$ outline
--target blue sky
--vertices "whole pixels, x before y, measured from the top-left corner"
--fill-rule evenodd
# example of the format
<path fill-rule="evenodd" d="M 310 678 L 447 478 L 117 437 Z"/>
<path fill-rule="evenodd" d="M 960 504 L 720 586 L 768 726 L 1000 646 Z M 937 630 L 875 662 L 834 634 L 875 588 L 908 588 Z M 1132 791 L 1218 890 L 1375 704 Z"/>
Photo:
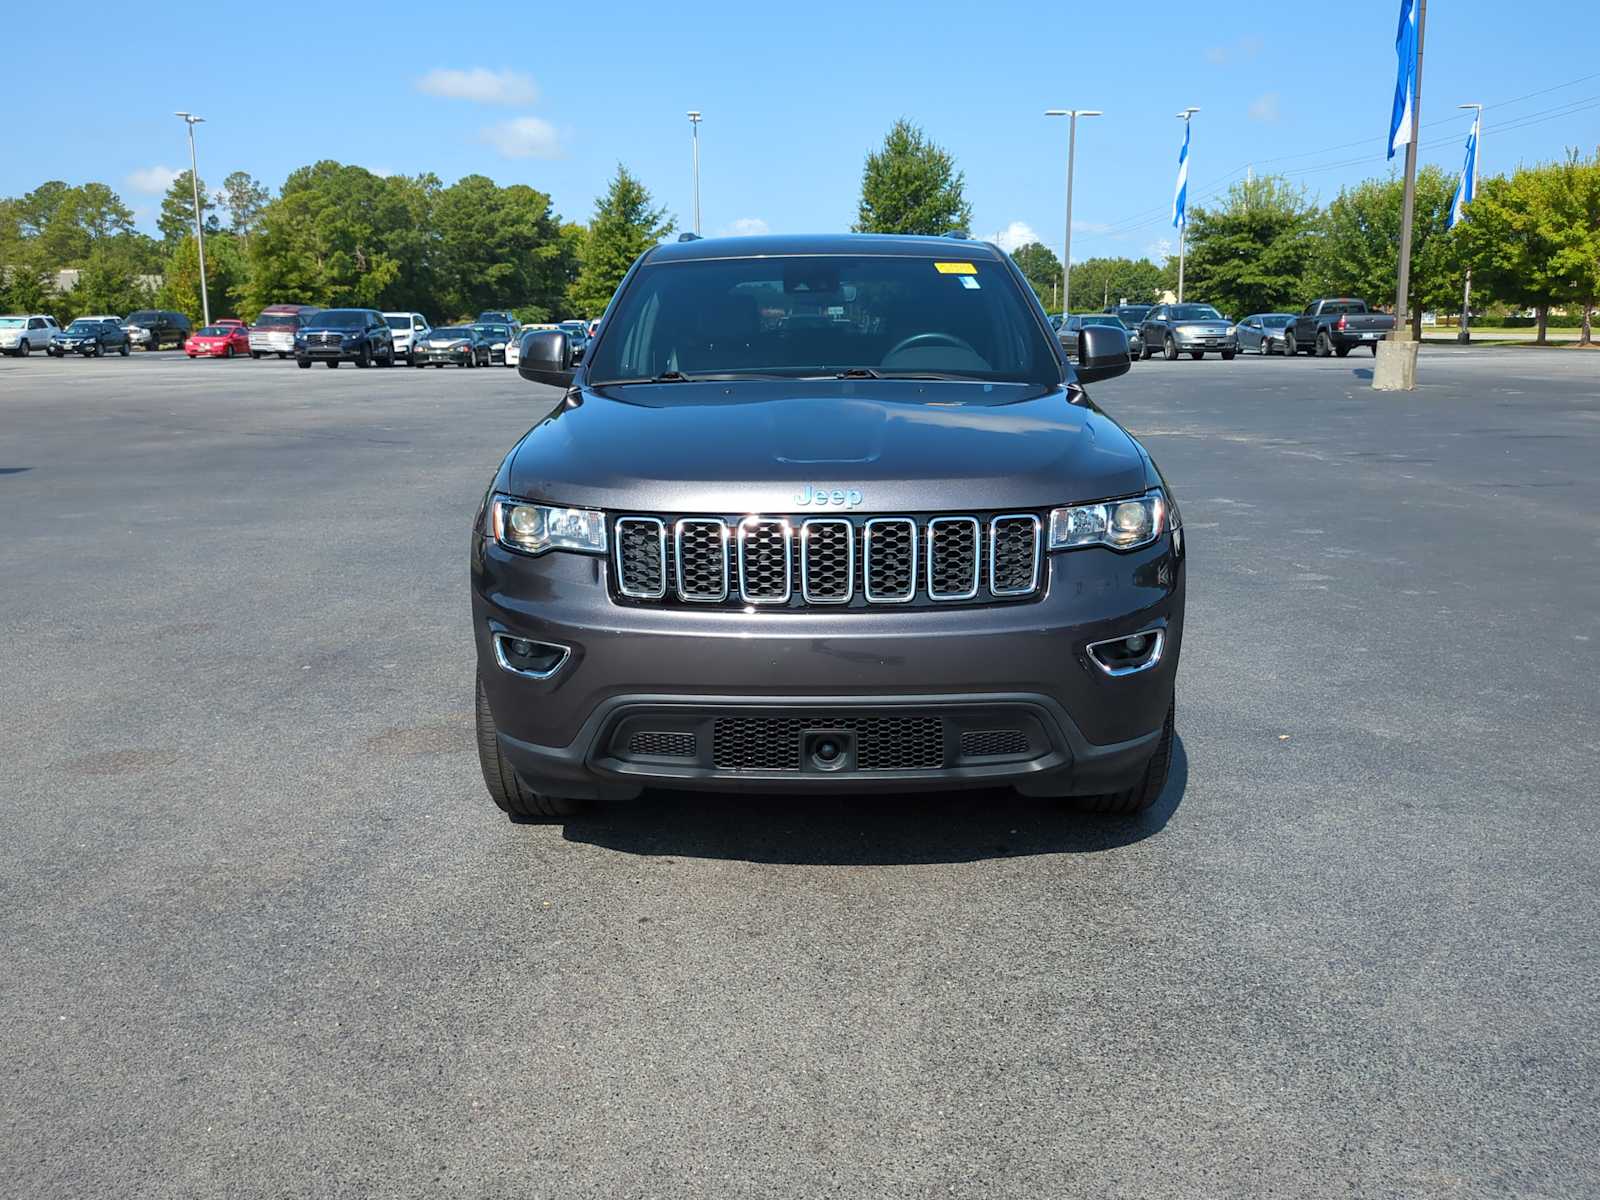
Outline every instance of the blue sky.
<path fill-rule="evenodd" d="M 214 186 L 238 168 L 276 187 L 292 168 L 326 157 L 408 175 L 431 170 L 448 183 L 471 172 L 548 191 L 564 218 L 586 219 L 618 160 L 627 164 L 687 228 L 692 210 L 688 108 L 702 109 L 702 204 L 705 232 L 845 230 L 854 218 L 862 160 L 896 118 L 909 116 L 959 159 L 978 234 L 1011 242 L 1033 231 L 1059 251 L 1062 238 L 1066 122 L 1043 117 L 1045 107 L 1101 108 L 1107 115 L 1080 123 L 1073 255 L 1158 253 L 1173 234 L 1167 219 L 1181 130 L 1172 113 L 1195 104 L 1190 203 L 1253 164 L 1257 171 L 1288 170 L 1317 197 L 1388 168 L 1383 153 L 1394 75 L 1393 33 L 1399 0 L 1337 0 L 1335 20 L 1285 21 L 1283 4 L 1145 5 L 898 2 L 683 5 L 606 0 L 565 6 L 385 3 L 384 32 L 357 44 L 353 20 L 293 4 L 236 6 L 204 46 L 205 9 L 186 16 L 183 29 L 131 20 L 109 38 L 87 38 L 9 57 L 0 85 L 5 111 L 48 118 L 11 121 L 0 165 L 0 195 L 17 195 L 48 178 L 111 183 L 150 228 L 169 174 L 189 162 L 178 108 L 200 112 L 201 176 Z M 1484 172 L 1600 145 L 1600 22 L 1524 6 L 1512 20 L 1504 3 L 1435 0 L 1426 35 L 1422 121 L 1424 158 L 1457 170 L 1468 121 L 1457 102 L 1485 103 Z M 315 45 L 296 26 L 336 33 L 340 44 Z M 1179 32 L 1178 17 L 1210 31 Z"/>

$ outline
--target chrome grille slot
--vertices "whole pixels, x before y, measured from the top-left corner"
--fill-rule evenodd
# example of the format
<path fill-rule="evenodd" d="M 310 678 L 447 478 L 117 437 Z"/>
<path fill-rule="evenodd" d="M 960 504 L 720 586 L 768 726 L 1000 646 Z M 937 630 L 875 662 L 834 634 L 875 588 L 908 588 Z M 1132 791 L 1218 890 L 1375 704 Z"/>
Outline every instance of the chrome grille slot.
<path fill-rule="evenodd" d="M 738 576 L 740 597 L 747 602 L 755 604 L 782 604 L 789 600 L 792 590 L 792 577 L 790 557 L 792 530 L 786 519 L 753 517 L 742 519 L 738 527 Z"/>
<path fill-rule="evenodd" d="M 622 517 L 616 521 L 614 549 L 618 589 L 625 596 L 635 599 L 660 599 L 665 595 L 667 584 L 667 533 L 665 523 L 653 517 Z"/>
<path fill-rule="evenodd" d="M 830 518 L 804 520 L 800 532 L 800 567 L 802 596 L 807 603 L 836 604 L 848 603 L 854 594 L 856 566 L 855 543 L 855 528 L 849 520 Z"/>
<path fill-rule="evenodd" d="M 864 531 L 864 596 L 871 603 L 907 603 L 916 595 L 918 533 L 915 521 L 910 518 L 892 517 L 867 520 Z"/>
<path fill-rule="evenodd" d="M 936 517 L 929 520 L 926 535 L 926 585 L 929 598 L 938 601 L 965 600 L 975 597 L 979 589 L 980 559 L 980 524 L 975 517 Z"/>
<path fill-rule="evenodd" d="M 1040 519 L 1032 514 L 1006 514 L 992 519 L 989 524 L 990 594 L 996 596 L 1013 596 L 1031 593 L 1038 585 L 1040 561 Z"/>
<path fill-rule="evenodd" d="M 725 600 L 729 595 L 728 528 L 722 520 L 711 518 L 685 518 L 677 521 L 674 531 L 674 552 L 677 595 L 685 601 L 709 603 Z"/>

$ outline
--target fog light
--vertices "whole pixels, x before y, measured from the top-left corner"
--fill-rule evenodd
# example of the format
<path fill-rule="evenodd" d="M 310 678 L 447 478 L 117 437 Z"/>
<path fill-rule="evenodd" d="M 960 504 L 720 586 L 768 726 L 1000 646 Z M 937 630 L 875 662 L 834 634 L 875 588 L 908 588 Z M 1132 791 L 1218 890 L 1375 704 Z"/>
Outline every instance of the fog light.
<path fill-rule="evenodd" d="M 1115 677 L 1130 675 L 1150 669 L 1159 663 L 1163 654 L 1165 636 L 1163 630 L 1155 629 L 1089 644 L 1086 648 L 1088 659 L 1105 674 Z"/>
<path fill-rule="evenodd" d="M 511 673 L 538 680 L 550 679 L 563 668 L 571 654 L 570 648 L 559 644 L 519 638 L 503 634 L 494 634 L 493 641 L 496 662 L 501 668 Z"/>

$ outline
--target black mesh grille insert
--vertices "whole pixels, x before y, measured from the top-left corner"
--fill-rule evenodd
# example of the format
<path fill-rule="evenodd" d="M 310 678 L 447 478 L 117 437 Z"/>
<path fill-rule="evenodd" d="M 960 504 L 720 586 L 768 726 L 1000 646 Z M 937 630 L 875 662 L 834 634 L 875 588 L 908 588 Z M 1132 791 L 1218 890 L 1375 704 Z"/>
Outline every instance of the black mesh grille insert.
<path fill-rule="evenodd" d="M 724 717 L 714 720 L 713 758 L 716 768 L 797 771 L 801 768 L 802 738 L 806 731 L 819 729 L 846 730 L 856 734 L 858 770 L 906 770 L 940 768 L 944 763 L 944 721 L 938 717 L 837 717 L 820 714 L 809 717 Z"/>
<path fill-rule="evenodd" d="M 1013 755 L 1026 753 L 1031 749 L 1028 737 L 1021 729 L 967 730 L 961 734 L 960 750 L 963 757 L 998 755 Z"/>
<path fill-rule="evenodd" d="M 788 527 L 785 521 L 768 519 L 748 519 L 740 523 L 738 532 L 739 576 L 740 593 L 745 599 L 757 602 L 781 602 L 788 599 L 791 589 L 789 558 L 790 540 Z"/>
<path fill-rule="evenodd" d="M 618 569 L 619 589 L 626 595 L 637 598 L 658 598 L 664 595 L 666 580 L 665 527 L 661 521 L 651 518 L 623 518 L 618 520 L 616 528 L 616 552 Z"/>
<path fill-rule="evenodd" d="M 916 575 L 916 524 L 909 518 L 873 519 L 867 523 L 865 534 L 865 584 L 867 599 L 879 601 L 909 599 L 914 595 Z"/>
<path fill-rule="evenodd" d="M 684 519 L 677 524 L 677 554 L 678 592 L 684 599 L 705 600 L 720 600 L 726 596 L 728 590 L 727 527 L 718 519 Z"/>
<path fill-rule="evenodd" d="M 650 731 L 633 733 L 628 744 L 628 754 L 692 758 L 697 753 L 697 743 L 695 735 L 691 733 Z"/>
<path fill-rule="evenodd" d="M 853 594 L 853 563 L 854 527 L 846 520 L 824 520 L 806 521 L 800 532 L 802 553 L 804 597 L 811 603 L 843 603 Z"/>
<path fill-rule="evenodd" d="M 1035 587 L 1038 555 L 1039 523 L 1036 517 L 1024 515 L 996 517 L 991 523 L 992 552 L 991 575 L 991 591 L 998 595 L 1028 593 Z"/>
<path fill-rule="evenodd" d="M 928 562 L 928 591 L 931 598 L 966 598 L 975 594 L 978 588 L 979 558 L 979 526 L 975 518 L 934 518 L 927 526 Z"/>

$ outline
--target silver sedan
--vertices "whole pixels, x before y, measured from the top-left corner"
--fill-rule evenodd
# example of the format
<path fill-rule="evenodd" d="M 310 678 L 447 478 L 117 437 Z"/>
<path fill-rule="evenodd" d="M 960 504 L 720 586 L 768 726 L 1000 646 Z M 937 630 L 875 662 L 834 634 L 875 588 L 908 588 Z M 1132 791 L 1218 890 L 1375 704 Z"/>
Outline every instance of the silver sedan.
<path fill-rule="evenodd" d="M 1276 313 L 1251 314 L 1237 324 L 1237 343 L 1240 351 L 1252 350 L 1264 356 L 1285 352 L 1285 328 L 1294 318 L 1292 314 Z"/>

